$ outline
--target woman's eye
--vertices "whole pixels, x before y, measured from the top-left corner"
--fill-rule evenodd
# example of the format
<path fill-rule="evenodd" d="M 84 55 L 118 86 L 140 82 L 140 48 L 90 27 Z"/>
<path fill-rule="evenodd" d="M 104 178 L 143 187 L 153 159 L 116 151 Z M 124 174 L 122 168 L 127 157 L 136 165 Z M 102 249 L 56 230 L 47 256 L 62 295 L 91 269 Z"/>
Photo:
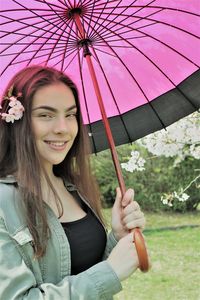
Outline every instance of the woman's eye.
<path fill-rule="evenodd" d="M 76 118 L 77 117 L 77 113 L 71 113 L 65 116 L 68 118 Z"/>
<path fill-rule="evenodd" d="M 53 116 L 49 114 L 47 114 L 43 113 L 45 114 L 40 114 L 39 117 L 44 118 L 48 118 L 46 119 L 51 118 L 53 117 Z"/>

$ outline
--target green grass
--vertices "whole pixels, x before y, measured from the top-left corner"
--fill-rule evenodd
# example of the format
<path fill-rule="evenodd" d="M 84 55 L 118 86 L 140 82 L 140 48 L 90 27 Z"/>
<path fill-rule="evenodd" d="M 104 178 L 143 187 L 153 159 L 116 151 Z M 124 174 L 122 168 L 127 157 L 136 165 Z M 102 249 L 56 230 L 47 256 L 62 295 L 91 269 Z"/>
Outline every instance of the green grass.
<path fill-rule="evenodd" d="M 185 225 L 200 225 L 200 212 L 193 214 L 167 214 L 161 213 L 153 214 L 145 213 L 147 222 L 145 234 L 152 265 L 151 270 L 147 273 L 142 273 L 139 270 L 126 280 L 122 282 L 123 287 L 123 291 L 116 295 L 114 299 L 117 300 L 200 300 L 200 227 L 193 228 Z M 110 219 L 110 210 L 105 210 L 106 219 Z M 176 230 L 166 229 L 169 227 L 176 227 Z M 186 226 L 182 228 L 181 226 Z"/>
<path fill-rule="evenodd" d="M 147 229 L 165 227 L 174 227 L 188 225 L 200 225 L 200 212 L 183 214 L 171 213 L 166 213 L 161 212 L 157 213 L 149 213 L 145 214 L 146 218 L 146 223 L 147 221 L 146 227 Z"/>

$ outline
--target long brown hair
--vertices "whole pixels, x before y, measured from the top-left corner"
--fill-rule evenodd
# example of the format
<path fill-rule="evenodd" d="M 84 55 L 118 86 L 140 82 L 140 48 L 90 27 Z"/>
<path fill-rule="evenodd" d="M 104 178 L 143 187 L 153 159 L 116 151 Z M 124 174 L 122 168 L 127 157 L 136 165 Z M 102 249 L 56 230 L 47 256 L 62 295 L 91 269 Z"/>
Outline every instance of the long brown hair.
<path fill-rule="evenodd" d="M 49 228 L 44 203 L 42 197 L 42 190 L 40 176 L 42 167 L 40 163 L 31 123 L 31 116 L 32 104 L 34 95 L 39 88 L 56 83 L 61 82 L 68 86 L 72 90 L 77 107 L 77 120 L 79 130 L 72 147 L 63 161 L 59 165 L 54 165 L 53 170 L 55 175 L 76 185 L 83 195 L 87 197 L 88 201 L 100 218 L 102 219 L 99 194 L 96 182 L 91 170 L 89 160 L 89 148 L 88 135 L 82 120 L 80 109 L 79 96 L 76 86 L 68 76 L 62 72 L 52 68 L 37 66 L 31 66 L 20 71 L 10 81 L 5 91 L 1 104 L 3 113 L 6 109 L 8 100 L 3 100 L 12 86 L 12 95 L 16 96 L 20 93 L 21 95 L 19 99 L 24 107 L 25 111 L 22 119 L 18 120 L 13 123 L 8 123 L 0 118 L 0 178 L 13 174 L 17 174 L 18 187 L 22 196 L 22 204 L 27 224 L 34 240 L 35 250 L 35 255 L 39 257 L 45 254 L 49 232 Z M 56 193 L 51 184 L 50 188 Z M 59 206 L 62 207 L 61 203 L 58 199 Z"/>

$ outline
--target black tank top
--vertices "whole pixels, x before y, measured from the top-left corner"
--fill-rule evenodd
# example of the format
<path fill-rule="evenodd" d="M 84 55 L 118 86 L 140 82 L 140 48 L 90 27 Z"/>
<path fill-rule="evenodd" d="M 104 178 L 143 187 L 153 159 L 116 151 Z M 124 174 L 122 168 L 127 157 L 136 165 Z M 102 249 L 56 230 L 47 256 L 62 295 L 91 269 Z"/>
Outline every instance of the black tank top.
<path fill-rule="evenodd" d="M 75 275 L 89 268 L 95 264 L 101 261 L 105 249 L 106 243 L 106 233 L 102 225 L 96 217 L 88 206 L 82 202 L 82 206 L 87 214 L 82 218 L 78 220 L 71 222 L 65 222 L 61 223 L 66 234 L 69 242 L 71 253 L 71 275 Z"/>

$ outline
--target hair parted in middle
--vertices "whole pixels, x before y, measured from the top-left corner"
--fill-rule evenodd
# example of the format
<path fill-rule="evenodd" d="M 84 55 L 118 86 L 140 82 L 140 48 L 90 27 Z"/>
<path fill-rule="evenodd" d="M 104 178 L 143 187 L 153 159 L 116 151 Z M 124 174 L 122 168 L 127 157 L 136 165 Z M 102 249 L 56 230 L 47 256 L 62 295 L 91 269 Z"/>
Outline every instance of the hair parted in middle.
<path fill-rule="evenodd" d="M 12 94 L 15 98 L 20 92 L 20 101 L 23 106 L 25 111 L 23 117 L 15 123 L 8 123 L 0 118 L 0 178 L 15 174 L 17 179 L 18 187 L 22 196 L 22 205 L 25 213 L 27 224 L 34 238 L 35 250 L 35 255 L 39 257 L 45 254 L 47 244 L 49 229 L 44 204 L 42 197 L 42 190 L 40 178 L 40 174 L 45 171 L 42 167 L 37 150 L 31 121 L 32 105 L 34 94 L 42 87 L 58 83 L 63 83 L 72 90 L 77 108 L 77 114 L 78 132 L 73 144 L 64 160 L 60 164 L 52 166 L 55 175 L 60 177 L 65 181 L 75 184 L 82 194 L 87 197 L 88 201 L 101 219 L 102 219 L 99 193 L 98 188 L 90 167 L 89 157 L 90 151 L 88 134 L 82 120 L 78 91 L 76 86 L 70 78 L 64 73 L 53 68 L 38 66 L 31 66 L 20 70 L 10 81 L 6 89 L 2 99 L 5 98 L 8 90 L 12 87 Z M 49 179 L 47 174 L 45 174 L 48 183 L 54 194 L 60 216 L 62 215 L 62 205 Z M 37 227 L 37 221 L 42 224 L 42 230 L 39 231 Z M 3 111 L 7 104 L 2 100 L 1 105 Z"/>

